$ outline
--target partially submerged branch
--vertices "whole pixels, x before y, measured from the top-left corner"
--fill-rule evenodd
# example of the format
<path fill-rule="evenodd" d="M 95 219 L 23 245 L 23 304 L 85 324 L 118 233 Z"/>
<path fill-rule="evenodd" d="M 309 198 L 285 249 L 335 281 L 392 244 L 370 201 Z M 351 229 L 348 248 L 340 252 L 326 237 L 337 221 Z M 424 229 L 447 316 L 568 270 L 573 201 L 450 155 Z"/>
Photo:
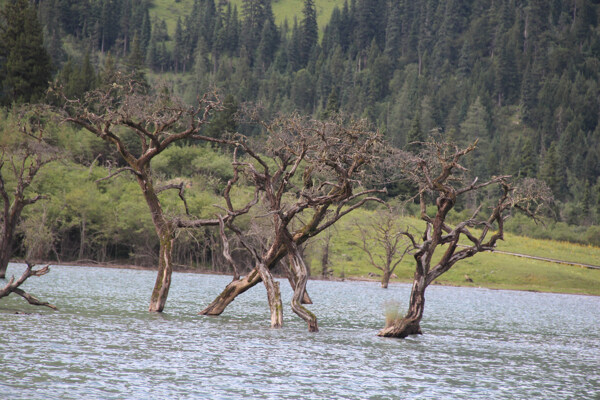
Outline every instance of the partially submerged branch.
<path fill-rule="evenodd" d="M 54 310 L 58 310 L 57 307 L 47 302 L 43 302 L 20 288 L 21 285 L 29 278 L 33 276 L 39 277 L 49 272 L 49 264 L 39 269 L 34 269 L 35 264 L 33 264 L 26 262 L 27 266 L 26 269 L 18 280 L 13 276 L 5 286 L 0 291 L 0 298 L 5 297 L 13 293 L 14 293 L 24 298 L 29 304 L 48 307 Z"/>

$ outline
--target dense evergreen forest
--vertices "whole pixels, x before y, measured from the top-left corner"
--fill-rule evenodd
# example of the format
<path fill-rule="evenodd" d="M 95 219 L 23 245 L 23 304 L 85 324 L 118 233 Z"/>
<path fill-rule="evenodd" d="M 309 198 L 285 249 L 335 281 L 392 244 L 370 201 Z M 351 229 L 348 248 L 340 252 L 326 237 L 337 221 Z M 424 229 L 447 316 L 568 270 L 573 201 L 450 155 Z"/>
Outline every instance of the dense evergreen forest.
<path fill-rule="evenodd" d="M 479 138 L 477 156 L 467 167 L 483 179 L 500 173 L 542 179 L 552 188 L 556 201 L 549 234 L 530 224 L 513 223 L 512 230 L 531 235 L 598 244 L 600 217 L 600 2 L 596 0 L 347 0 L 334 9 L 326 26 L 317 26 L 316 0 L 306 0 L 296 19 L 277 22 L 270 0 L 242 0 L 240 8 L 226 0 L 194 0 L 192 7 L 171 26 L 153 15 L 155 10 L 166 5 L 144 0 L 40 0 L 31 5 L 25 0 L 5 1 L 0 19 L 0 101 L 5 107 L 5 126 L 10 125 L 9 109 L 13 103 L 42 100 L 46 81 L 56 79 L 70 96 L 79 96 L 97 85 L 111 70 L 120 69 L 136 74 L 151 83 L 167 82 L 174 92 L 190 102 L 213 86 L 225 97 L 225 108 L 205 132 L 213 136 L 238 129 L 249 136 L 256 133 L 236 124 L 232 116 L 240 103 L 261 103 L 269 114 L 298 111 L 322 120 L 338 112 L 366 118 L 400 148 L 438 132 L 462 145 Z M 164 154 L 156 167 L 166 180 L 187 175 L 201 181 L 229 174 L 227 157 L 208 148 L 187 148 Z M 41 218 L 55 219 L 78 229 L 67 229 L 59 235 L 73 255 L 99 257 L 87 252 L 85 240 L 81 239 L 94 214 L 93 210 L 81 211 L 92 204 L 81 200 L 83 196 L 73 196 L 84 208 L 73 209 L 78 218 L 49 216 L 50 205 L 37 207 L 38 231 Z M 102 145 L 90 139 L 77 139 L 68 129 L 58 135 L 73 156 L 72 165 L 56 167 L 66 175 L 101 175 L 94 163 Z M 94 252 L 106 252 L 109 241 L 114 255 L 131 252 L 131 248 L 148 246 L 151 240 L 138 235 L 139 242 L 119 253 L 109 228 L 93 238 L 103 244 Z M 105 189 L 103 195 L 109 204 L 123 204 L 115 197 L 126 196 L 127 190 Z M 29 39 L 11 33 L 9 21 L 23 19 Z M 53 179 L 50 175 L 43 182 L 49 191 L 60 191 Z M 389 186 L 390 197 L 404 194 L 402 185 Z M 208 165 L 193 162 L 202 154 L 213 158 Z M 132 229 L 141 232 L 139 217 L 122 232 Z M 36 56 L 34 71 L 23 60 Z M 104 168 L 113 160 L 107 157 L 100 160 Z M 81 184 L 71 189 L 82 192 Z"/>

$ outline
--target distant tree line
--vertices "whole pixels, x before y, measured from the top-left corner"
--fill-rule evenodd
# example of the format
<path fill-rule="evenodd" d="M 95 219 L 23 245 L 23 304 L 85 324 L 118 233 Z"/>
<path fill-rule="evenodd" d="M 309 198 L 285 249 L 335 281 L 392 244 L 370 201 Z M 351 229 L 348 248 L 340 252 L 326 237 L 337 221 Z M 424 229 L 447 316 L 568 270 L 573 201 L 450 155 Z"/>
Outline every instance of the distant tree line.
<path fill-rule="evenodd" d="M 171 81 L 174 89 L 190 102 L 213 85 L 228 95 L 233 108 L 246 101 L 261 102 L 269 113 L 297 111 L 323 119 L 340 111 L 369 119 L 399 148 L 424 140 L 433 129 L 464 146 L 479 137 L 479 150 L 467 166 L 483 180 L 501 172 L 521 177 L 539 177 L 549 184 L 556 197 L 556 218 L 568 224 L 600 224 L 600 91 L 598 87 L 600 68 L 600 5 L 591 0 L 548 1 L 536 0 L 449 0 L 351 0 L 334 9 L 325 27 L 317 27 L 315 0 L 306 0 L 298 18 L 277 25 L 269 0 L 243 0 L 239 10 L 227 1 L 197 0 L 170 32 L 165 21 L 152 17 L 152 3 L 138 0 L 69 1 L 65 0 L 43 0 L 36 5 L 46 48 L 52 60 L 52 70 L 71 95 L 80 95 L 97 84 L 100 72 L 118 67 Z M 6 44 L 0 45 L 1 78 L 11 73 Z M 16 96 L 9 93 L 11 82 L 4 83 L 2 91 L 4 103 Z M 389 185 L 389 194 L 396 195 L 407 191 L 401 185 Z M 457 204 L 458 212 L 469 205 Z"/>

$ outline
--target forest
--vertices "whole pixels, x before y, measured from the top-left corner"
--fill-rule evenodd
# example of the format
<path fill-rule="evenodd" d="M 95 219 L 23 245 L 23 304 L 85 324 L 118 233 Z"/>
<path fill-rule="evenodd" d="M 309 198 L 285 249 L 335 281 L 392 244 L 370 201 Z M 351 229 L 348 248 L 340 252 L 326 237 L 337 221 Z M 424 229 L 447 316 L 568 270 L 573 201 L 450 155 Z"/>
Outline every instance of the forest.
<path fill-rule="evenodd" d="M 500 174 L 541 179 L 553 190 L 554 202 L 545 219 L 545 227 L 518 218 L 508 223 L 506 229 L 522 235 L 600 245 L 600 93 L 598 82 L 600 71 L 600 3 L 590 0 L 551 1 L 483 0 L 418 1 L 358 0 L 339 2 L 321 27 L 317 23 L 317 1 L 306 0 L 294 20 L 277 18 L 270 0 L 244 0 L 240 2 L 193 0 L 181 15 L 161 20 L 168 3 L 139 0 L 71 1 L 67 0 L 13 1 L 0 2 L 0 92 L 2 141 L 10 142 L 8 132 L 18 132 L 23 117 L 18 108 L 25 103 L 54 104 L 57 100 L 47 93 L 48 83 L 61 87 L 67 98 L 83 98 L 85 93 L 102 85 L 118 70 L 194 104 L 199 95 L 216 89 L 224 104 L 200 133 L 216 140 L 236 131 L 259 140 L 265 131 L 234 116 L 249 104 L 259 104 L 266 120 L 294 112 L 322 121 L 339 114 L 363 119 L 401 150 L 434 134 L 466 147 L 478 138 L 478 149 L 466 166 L 482 182 Z M 115 149 L 72 124 L 48 124 L 52 145 L 64 152 L 40 171 L 29 191 L 48 197 L 24 209 L 17 231 L 16 255 L 33 259 L 125 261 L 137 264 L 154 264 L 159 244 L 150 217 L 134 180 L 125 174 L 101 180 L 125 165 Z M 153 171 L 164 184 L 185 184 L 191 213 L 207 219 L 232 175 L 231 150 L 214 143 L 193 144 L 183 141 L 159 154 L 153 161 Z M 210 227 L 179 235 L 173 251 L 174 263 L 182 265 L 227 265 L 220 255 L 218 232 Z M 413 195 L 409 184 L 388 181 L 384 200 L 403 200 Z M 183 212 L 175 191 L 161 194 L 167 214 Z M 455 213 L 467 215 L 480 198 L 458 202 Z M 408 213 L 418 214 L 418 204 L 408 205 Z M 4 169 L 8 186 L 14 181 Z"/>

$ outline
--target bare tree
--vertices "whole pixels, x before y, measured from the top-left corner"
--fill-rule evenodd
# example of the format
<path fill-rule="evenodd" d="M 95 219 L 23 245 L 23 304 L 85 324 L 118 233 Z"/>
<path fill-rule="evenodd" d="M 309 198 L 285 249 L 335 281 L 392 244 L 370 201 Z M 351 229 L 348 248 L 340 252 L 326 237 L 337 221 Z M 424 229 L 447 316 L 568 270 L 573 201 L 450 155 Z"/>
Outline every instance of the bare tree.
<path fill-rule="evenodd" d="M 237 296 L 263 280 L 267 288 L 272 318 L 272 326 L 281 326 L 281 301 L 277 284 L 273 280 L 270 272 L 280 260 L 287 256 L 293 277 L 291 281 L 294 289 L 291 305 L 294 312 L 307 322 L 309 331 L 318 331 L 317 317 L 302 305 L 305 299 L 308 269 L 301 253 L 302 244 L 334 224 L 338 220 L 369 201 L 381 201 L 372 195 L 382 190 L 361 188 L 360 182 L 369 167 L 375 163 L 380 155 L 382 146 L 380 134 L 370 131 L 363 120 L 345 125 L 341 120 L 320 122 L 293 115 L 279 118 L 268 124 L 262 124 L 268 133 L 268 141 L 260 153 L 249 143 L 239 140 L 238 145 L 246 154 L 246 159 L 235 163 L 238 172 L 259 191 L 258 200 L 265 213 L 261 216 L 270 220 L 267 244 L 264 248 L 253 247 L 246 241 L 245 245 L 255 258 L 255 267 L 248 275 L 233 280 L 213 302 L 200 313 L 204 315 L 219 315 Z M 226 225 L 243 240 L 242 231 L 230 219 Z M 226 190 L 226 199 L 228 216 L 234 211 Z"/>
<path fill-rule="evenodd" d="M 24 208 L 44 199 L 44 195 L 32 193 L 31 186 L 37 174 L 44 166 L 60 157 L 59 152 L 47 142 L 48 138 L 43 122 L 30 114 L 26 108 L 17 112 L 15 125 L 11 132 L 11 127 L 8 121 L 5 127 L 6 131 L 0 139 L 0 204 L 2 208 L 0 216 L 0 278 L 5 279 L 8 264 L 15 250 L 15 234 Z"/>
<path fill-rule="evenodd" d="M 212 111 L 220 107 L 220 102 L 215 94 L 206 94 L 192 107 L 184 105 L 182 101 L 170 95 L 166 89 L 150 93 L 145 86 L 117 74 L 117 80 L 111 84 L 87 93 L 83 100 L 64 99 L 64 106 L 62 110 L 63 121 L 73 123 L 81 127 L 114 146 L 125 162 L 125 166 L 110 174 L 107 179 L 123 172 L 130 172 L 135 176 L 151 214 L 156 233 L 159 239 L 158 273 L 150 302 L 149 311 L 160 312 L 164 309 L 170 287 L 172 271 L 172 250 L 178 228 L 183 227 L 209 225 L 218 225 L 218 220 L 205 221 L 188 219 L 169 218 L 163 210 L 159 196 L 162 191 L 170 189 L 177 189 L 183 200 L 183 185 L 156 186 L 151 167 L 151 160 L 169 146 L 179 141 L 188 140 L 199 140 L 223 143 L 228 141 L 203 136 L 199 133 L 208 122 Z"/>
<path fill-rule="evenodd" d="M 47 265 L 40 269 L 35 270 L 33 269 L 35 265 L 28 262 L 26 262 L 27 266 L 26 269 L 18 280 L 15 280 L 14 275 L 9 281 L 0 291 L 0 298 L 5 297 L 13 293 L 17 294 L 27 300 L 29 304 L 49 307 L 54 310 L 58 310 L 55 306 L 46 302 L 41 301 L 35 297 L 21 289 L 20 287 L 30 276 L 42 276 L 49 272 L 49 266 Z"/>
<path fill-rule="evenodd" d="M 381 288 L 387 288 L 389 283 L 390 278 L 398 264 L 402 261 L 404 256 L 413 248 L 403 230 L 399 229 L 398 213 L 387 209 L 378 211 L 367 226 L 355 223 L 360 233 L 361 241 L 357 246 L 367 254 L 370 263 L 374 267 L 382 272 Z M 379 253 L 375 253 L 375 250 L 383 250 L 383 254 Z"/>
<path fill-rule="evenodd" d="M 404 338 L 409 335 L 422 333 L 420 326 L 425 304 L 425 290 L 434 280 L 454 266 L 459 261 L 483 251 L 493 251 L 498 240 L 502 240 L 504 233 L 504 222 L 511 210 L 517 209 L 534 218 L 542 205 L 551 200 L 551 193 L 543 182 L 528 178 L 517 185 L 510 184 L 510 176 L 498 176 L 480 184 L 476 178 L 469 184 L 463 172 L 467 171 L 459 163 L 461 159 L 475 149 L 476 143 L 464 149 L 442 142 L 423 143 L 424 149 L 419 156 L 404 155 L 405 160 L 404 169 L 410 180 L 419 186 L 418 198 L 420 203 L 421 218 L 426 224 L 421 241 L 408 231 L 404 233 L 410 240 L 415 252 L 416 265 L 413 284 L 409 302 L 409 309 L 404 317 L 390 322 L 378 334 L 379 336 Z M 452 226 L 447 223 L 447 217 L 460 197 L 495 185 L 497 200 L 491 207 L 486 217 L 480 217 L 482 205 L 477 208 L 469 219 Z M 431 198 L 435 198 L 435 215 L 431 216 L 426 212 Z M 460 238 L 464 238 L 470 244 L 458 247 Z M 480 232 L 470 231 L 473 227 L 478 227 Z M 443 254 L 439 257 L 435 257 L 438 251 Z"/>

